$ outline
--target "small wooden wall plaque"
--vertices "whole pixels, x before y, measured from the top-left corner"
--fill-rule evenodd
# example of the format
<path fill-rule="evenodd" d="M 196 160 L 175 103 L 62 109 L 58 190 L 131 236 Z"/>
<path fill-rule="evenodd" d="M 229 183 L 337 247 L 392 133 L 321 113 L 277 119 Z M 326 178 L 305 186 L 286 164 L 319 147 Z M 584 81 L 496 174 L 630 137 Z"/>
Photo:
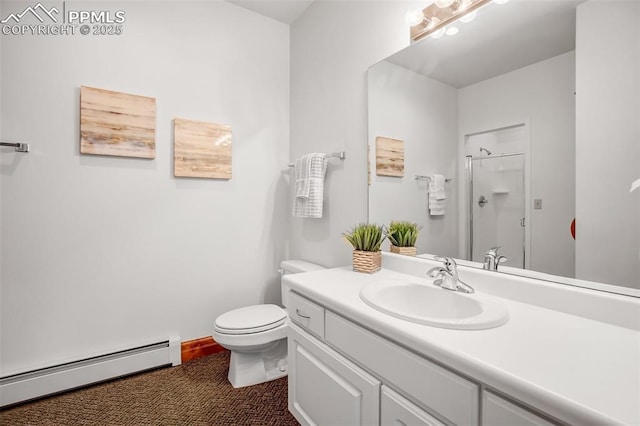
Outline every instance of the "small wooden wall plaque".
<path fill-rule="evenodd" d="M 376 175 L 382 176 L 404 177 L 404 142 L 400 140 L 377 136 L 376 139 Z"/>
<path fill-rule="evenodd" d="M 188 177 L 222 179 L 232 179 L 232 133 L 231 126 L 176 118 L 174 118 L 174 177 Z"/>
<path fill-rule="evenodd" d="M 81 96 L 80 107 L 80 153 L 85 154 L 132 157 L 154 159 L 155 155 L 156 107 L 155 98 L 141 96 L 82 86 L 80 92 Z"/>

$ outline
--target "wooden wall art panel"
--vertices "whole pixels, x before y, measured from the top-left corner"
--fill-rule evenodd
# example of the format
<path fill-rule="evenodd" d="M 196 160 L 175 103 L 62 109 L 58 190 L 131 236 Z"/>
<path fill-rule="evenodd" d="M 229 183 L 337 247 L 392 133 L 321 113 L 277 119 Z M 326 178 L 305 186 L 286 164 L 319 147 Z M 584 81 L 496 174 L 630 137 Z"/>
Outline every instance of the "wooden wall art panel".
<path fill-rule="evenodd" d="M 381 176 L 387 176 L 400 177 L 404 176 L 404 141 L 378 136 L 376 139 L 376 175 Z"/>
<path fill-rule="evenodd" d="M 232 179 L 232 133 L 231 126 L 174 118 L 174 176 L 179 177 L 188 177 L 222 179 Z"/>
<path fill-rule="evenodd" d="M 86 154 L 146 158 L 151 159 L 155 158 L 156 108 L 156 98 L 134 95 L 83 86 L 81 90 L 80 111 L 80 153 Z"/>

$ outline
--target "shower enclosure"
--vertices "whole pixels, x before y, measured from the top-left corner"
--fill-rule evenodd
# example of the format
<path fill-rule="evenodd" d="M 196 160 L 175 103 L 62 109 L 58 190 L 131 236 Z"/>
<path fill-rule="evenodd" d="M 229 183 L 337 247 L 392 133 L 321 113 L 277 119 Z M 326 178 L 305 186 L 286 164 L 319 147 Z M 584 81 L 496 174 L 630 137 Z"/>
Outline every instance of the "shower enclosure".
<path fill-rule="evenodd" d="M 505 265 L 520 268 L 525 268 L 525 204 L 524 153 L 493 154 L 485 148 L 481 148 L 487 155 L 478 157 L 466 156 L 467 189 L 469 197 L 469 248 L 470 260 L 483 262 L 485 252 L 492 247 L 502 247 L 500 253 L 508 259 Z"/>

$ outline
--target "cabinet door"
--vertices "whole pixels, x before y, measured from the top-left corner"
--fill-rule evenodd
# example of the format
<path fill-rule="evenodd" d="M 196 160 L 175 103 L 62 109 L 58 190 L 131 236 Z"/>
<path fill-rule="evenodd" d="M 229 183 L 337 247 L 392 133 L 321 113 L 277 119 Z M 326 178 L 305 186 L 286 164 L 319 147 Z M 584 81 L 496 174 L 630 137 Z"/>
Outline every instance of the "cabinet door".
<path fill-rule="evenodd" d="M 325 341 L 356 362 L 371 371 L 384 382 L 412 397 L 420 405 L 432 412 L 436 413 L 448 423 L 463 426 L 477 426 L 480 420 L 479 415 L 480 389 L 479 385 L 424 358 L 404 349 L 384 338 L 371 332 L 327 310 L 325 316 Z"/>
<path fill-rule="evenodd" d="M 336 353 L 325 345 L 310 337 L 296 325 L 290 324 L 288 341 L 289 373 L 288 405 L 291 412 L 302 425 L 377 425 L 379 421 L 379 402 L 380 382 Z"/>
<path fill-rule="evenodd" d="M 420 408 L 386 386 L 382 386 L 380 424 L 383 426 L 397 426 L 401 425 L 424 426 L 444 426 L 444 424 Z"/>
<path fill-rule="evenodd" d="M 483 391 L 482 422 L 483 426 L 553 426 L 553 424 L 539 416 L 512 403 L 503 398 L 496 395 L 489 391 Z"/>

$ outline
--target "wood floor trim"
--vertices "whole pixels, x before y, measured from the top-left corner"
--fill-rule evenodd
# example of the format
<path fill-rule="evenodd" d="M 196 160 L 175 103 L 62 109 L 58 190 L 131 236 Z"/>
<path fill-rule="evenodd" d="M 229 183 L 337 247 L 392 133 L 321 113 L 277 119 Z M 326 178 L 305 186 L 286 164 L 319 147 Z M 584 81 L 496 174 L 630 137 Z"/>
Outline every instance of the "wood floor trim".
<path fill-rule="evenodd" d="M 206 337 L 200 338 L 182 342 L 181 345 L 181 359 L 182 363 L 227 350 L 216 342 L 214 340 L 210 335 Z"/>

